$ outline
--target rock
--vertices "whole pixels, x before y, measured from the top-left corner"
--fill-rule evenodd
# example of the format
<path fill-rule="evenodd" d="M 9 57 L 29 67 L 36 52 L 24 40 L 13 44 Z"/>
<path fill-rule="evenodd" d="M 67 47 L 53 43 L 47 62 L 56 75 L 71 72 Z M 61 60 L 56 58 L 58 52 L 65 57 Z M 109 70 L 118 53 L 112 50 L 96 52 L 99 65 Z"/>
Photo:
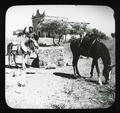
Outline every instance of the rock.
<path fill-rule="evenodd" d="M 48 63 L 46 67 L 44 68 L 47 69 L 55 69 L 56 67 L 57 66 L 53 63 Z"/>
<path fill-rule="evenodd" d="M 62 47 L 41 47 L 43 48 L 39 48 L 39 54 L 38 55 L 39 59 L 39 63 L 40 67 L 43 66 L 46 68 L 55 68 L 57 66 L 64 66 L 64 61 L 63 63 L 64 59 L 64 48 Z M 56 66 L 53 66 L 54 65 Z"/>
<path fill-rule="evenodd" d="M 21 70 L 16 70 L 18 71 L 13 71 L 13 73 L 12 77 L 16 77 L 21 76 L 22 73 Z"/>
<path fill-rule="evenodd" d="M 56 66 L 61 66 L 59 67 L 64 66 L 64 61 L 58 61 L 58 65 Z"/>
<path fill-rule="evenodd" d="M 20 76 L 19 76 L 17 84 L 19 87 L 25 87 L 27 82 L 26 81 L 25 77 L 26 76 L 22 75 Z"/>
<path fill-rule="evenodd" d="M 66 66 L 72 66 L 72 61 L 71 63 L 70 61 L 66 63 Z"/>

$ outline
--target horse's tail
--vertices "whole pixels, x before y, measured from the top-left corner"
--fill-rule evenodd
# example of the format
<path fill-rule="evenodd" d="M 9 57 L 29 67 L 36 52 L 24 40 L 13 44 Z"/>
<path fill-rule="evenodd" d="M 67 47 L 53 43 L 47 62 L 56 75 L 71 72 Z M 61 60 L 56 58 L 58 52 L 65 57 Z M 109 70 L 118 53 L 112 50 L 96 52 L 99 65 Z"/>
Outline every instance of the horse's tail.
<path fill-rule="evenodd" d="M 7 55 L 9 55 L 12 51 L 13 43 L 12 42 L 8 44 L 7 47 Z"/>

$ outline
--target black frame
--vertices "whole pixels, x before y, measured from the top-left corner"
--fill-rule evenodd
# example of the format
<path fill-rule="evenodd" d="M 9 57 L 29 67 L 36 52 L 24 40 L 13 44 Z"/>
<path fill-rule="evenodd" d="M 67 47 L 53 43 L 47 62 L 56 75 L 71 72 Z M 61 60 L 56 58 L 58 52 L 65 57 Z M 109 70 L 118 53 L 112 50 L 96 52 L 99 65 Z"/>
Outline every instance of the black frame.
<path fill-rule="evenodd" d="M 119 50 L 120 46 L 119 41 L 119 15 L 120 10 L 119 6 L 119 2 L 112 1 L 107 0 L 107 1 L 102 0 L 98 1 L 88 1 L 90 2 L 84 0 L 76 1 L 72 0 L 72 1 L 67 0 L 63 2 L 64 1 L 50 1 L 40 0 L 36 1 L 36 0 L 27 1 L 21 0 L 17 1 L 11 0 L 2 0 L 2 3 L 0 7 L 0 19 L 1 31 L 0 33 L 1 37 L 0 37 L 2 41 L 0 41 L 1 55 L 4 58 L 1 58 L 0 63 L 1 64 L 0 69 L 2 73 L 1 75 L 0 73 L 0 112 L 2 109 L 2 112 L 40 112 L 40 111 L 42 112 L 51 111 L 51 110 L 32 109 L 13 109 L 7 106 L 5 100 L 5 70 L 4 65 L 5 67 L 5 61 L 4 57 L 5 51 L 5 17 L 6 12 L 9 7 L 17 5 L 58 5 L 78 5 L 106 5 L 110 7 L 114 10 L 115 14 L 114 16 L 115 18 L 116 31 L 115 35 L 116 39 L 116 73 L 116 97 L 115 102 L 110 108 L 106 109 L 90 109 L 70 110 L 52 110 L 53 113 L 54 112 L 64 111 L 71 112 L 78 112 L 76 111 L 83 112 L 104 112 L 119 112 L 120 110 L 119 103 L 120 105 L 120 96 L 119 92 L 120 88 L 120 78 L 118 70 L 119 66 L 118 62 L 120 61 L 119 59 L 120 57 Z"/>

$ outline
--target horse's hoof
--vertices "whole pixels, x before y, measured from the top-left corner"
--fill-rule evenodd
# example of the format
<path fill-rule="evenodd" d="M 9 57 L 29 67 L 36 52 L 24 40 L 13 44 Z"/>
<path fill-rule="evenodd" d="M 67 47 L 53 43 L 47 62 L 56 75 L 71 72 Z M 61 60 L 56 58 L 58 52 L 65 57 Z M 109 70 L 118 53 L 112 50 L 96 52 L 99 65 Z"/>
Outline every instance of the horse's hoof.
<path fill-rule="evenodd" d="M 104 84 L 100 83 L 98 84 L 101 86 Z"/>
<path fill-rule="evenodd" d="M 6 67 L 10 68 L 12 66 L 9 65 Z"/>
<path fill-rule="evenodd" d="M 89 77 L 92 78 L 92 76 Z"/>
<path fill-rule="evenodd" d="M 78 75 L 74 75 L 74 78 L 78 78 Z"/>
<path fill-rule="evenodd" d="M 82 77 L 78 75 L 73 77 L 77 78 L 75 79 L 78 79 Z"/>
<path fill-rule="evenodd" d="M 92 72 L 91 74 L 90 72 L 90 78 L 94 77 L 93 76 Z"/>
<path fill-rule="evenodd" d="M 81 78 L 83 76 L 79 75 L 78 78 Z"/>
<path fill-rule="evenodd" d="M 102 86 L 102 82 L 100 77 L 99 76 L 98 81 L 99 85 Z"/>
<path fill-rule="evenodd" d="M 108 81 L 104 83 L 104 84 L 108 84 Z"/>
<path fill-rule="evenodd" d="M 22 70 L 25 70 L 27 68 L 22 68 Z"/>
<path fill-rule="evenodd" d="M 78 78 L 78 76 L 74 76 L 74 78 Z"/>

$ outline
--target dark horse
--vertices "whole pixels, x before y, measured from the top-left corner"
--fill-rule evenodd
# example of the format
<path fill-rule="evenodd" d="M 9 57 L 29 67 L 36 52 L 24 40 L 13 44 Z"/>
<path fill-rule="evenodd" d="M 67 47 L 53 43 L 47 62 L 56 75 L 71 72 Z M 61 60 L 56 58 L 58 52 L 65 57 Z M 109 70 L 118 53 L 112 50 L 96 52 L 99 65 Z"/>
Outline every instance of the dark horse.
<path fill-rule="evenodd" d="M 91 57 L 93 60 L 92 59 L 91 71 L 90 73 L 92 78 L 93 74 L 93 71 L 95 65 L 96 67 L 96 68 L 98 76 L 98 81 L 101 86 L 102 84 L 102 82 L 100 78 L 100 73 L 98 65 L 98 59 L 101 58 L 103 62 L 104 67 L 103 71 L 103 75 L 105 78 L 105 83 L 108 83 L 108 81 L 110 78 L 110 76 L 111 70 L 113 66 L 111 66 L 111 60 L 108 48 L 101 42 L 96 38 L 95 34 L 86 34 L 86 35 L 83 39 L 83 40 L 80 38 L 71 40 L 70 46 L 73 56 L 73 60 L 72 64 L 73 63 L 74 74 L 76 77 L 77 73 L 81 78 L 81 76 L 78 71 L 77 65 L 79 58 L 80 55 L 87 56 L 87 57 Z"/>

